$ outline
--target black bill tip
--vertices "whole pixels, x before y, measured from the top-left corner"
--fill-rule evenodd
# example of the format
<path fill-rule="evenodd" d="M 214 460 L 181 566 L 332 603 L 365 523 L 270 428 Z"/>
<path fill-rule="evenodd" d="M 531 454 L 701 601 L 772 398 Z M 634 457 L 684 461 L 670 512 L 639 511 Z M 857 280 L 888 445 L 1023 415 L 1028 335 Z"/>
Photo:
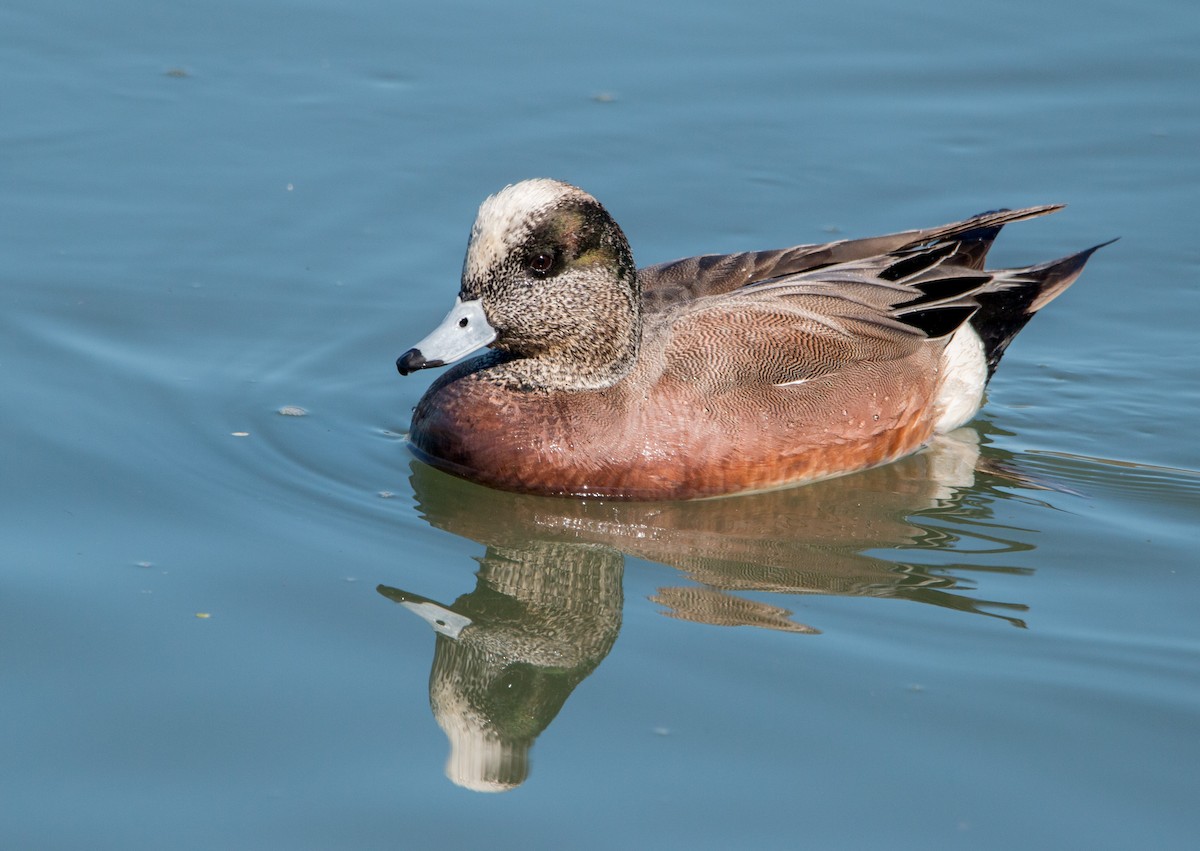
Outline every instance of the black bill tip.
<path fill-rule="evenodd" d="M 443 360 L 427 360 L 418 348 L 412 348 L 399 357 L 396 362 L 397 371 L 402 375 L 407 375 L 421 369 L 445 365 Z"/>

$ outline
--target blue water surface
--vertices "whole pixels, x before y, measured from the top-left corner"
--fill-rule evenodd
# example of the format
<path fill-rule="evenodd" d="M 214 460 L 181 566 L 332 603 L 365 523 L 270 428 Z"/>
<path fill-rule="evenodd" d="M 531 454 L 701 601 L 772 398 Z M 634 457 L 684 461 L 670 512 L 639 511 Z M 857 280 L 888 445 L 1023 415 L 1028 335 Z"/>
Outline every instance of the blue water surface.
<path fill-rule="evenodd" d="M 1200 11 L 1193 2 L 886 2 L 590 5 L 207 0 L 186 4 L 10 0 L 0 8 L 0 673 L 0 847 L 18 849 L 630 848 L 1193 848 L 1200 824 L 1195 798 L 1200 751 L 1200 449 L 1192 428 L 1200 412 L 1200 252 L 1194 236 L 1200 141 Z M 1038 263 L 1119 236 L 1009 350 L 976 422 L 922 454 L 874 471 L 784 492 L 693 504 L 626 505 L 510 496 L 458 481 L 415 462 L 403 442 L 411 410 L 435 374 L 396 377 L 394 358 L 431 329 L 452 303 L 474 208 L 502 185 L 535 175 L 568 179 L 598 196 L 627 231 L 639 262 L 861 236 L 942 223 L 1001 206 L 1069 202 L 1065 212 L 1007 229 L 991 256 L 996 264 Z"/>

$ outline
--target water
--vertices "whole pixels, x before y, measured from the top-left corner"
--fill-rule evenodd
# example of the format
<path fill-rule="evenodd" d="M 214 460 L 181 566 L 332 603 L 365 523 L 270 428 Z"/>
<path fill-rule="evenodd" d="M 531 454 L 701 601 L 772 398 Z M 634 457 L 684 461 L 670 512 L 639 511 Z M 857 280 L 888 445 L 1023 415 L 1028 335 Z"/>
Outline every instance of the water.
<path fill-rule="evenodd" d="M 0 318 L 2 523 L 0 841 L 5 848 L 628 847 L 1190 847 L 1200 826 L 1194 803 L 1200 710 L 1199 453 L 1190 427 L 1200 411 L 1195 187 L 1200 184 L 1200 16 L 1192 4 L 891 4 L 565 7 L 327 2 L 38 4 L 17 0 L 0 9 Z M 1069 201 L 1066 212 L 1009 229 L 992 255 L 997 263 L 1032 263 L 1121 235 L 1008 351 L 980 417 L 953 441 L 890 467 L 793 491 L 692 505 L 619 505 L 516 498 L 458 482 L 414 463 L 401 441 L 411 408 L 434 375 L 397 378 L 393 359 L 434 325 L 452 300 L 468 228 L 481 198 L 508 182 L 539 174 L 572 180 L 600 197 L 626 229 L 640 262 L 928 226 L 999 206 Z"/>

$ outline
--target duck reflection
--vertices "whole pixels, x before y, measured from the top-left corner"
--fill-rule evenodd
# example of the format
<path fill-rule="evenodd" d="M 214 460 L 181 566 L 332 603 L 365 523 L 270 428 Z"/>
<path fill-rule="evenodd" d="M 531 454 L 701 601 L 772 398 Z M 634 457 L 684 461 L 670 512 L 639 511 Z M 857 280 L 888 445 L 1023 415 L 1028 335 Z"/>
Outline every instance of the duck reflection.
<path fill-rule="evenodd" d="M 719 626 L 751 626 L 796 633 L 818 633 L 815 627 L 795 621 L 789 609 L 745 595 L 762 593 L 850 595 L 901 598 L 1003 619 L 1019 627 L 1021 605 L 979 600 L 968 595 L 967 565 L 922 566 L 870 554 L 886 550 L 948 550 L 999 553 L 1028 549 L 1028 545 L 1005 540 L 986 524 L 995 490 L 975 484 L 976 469 L 1001 470 L 1003 458 L 980 463 L 978 433 L 962 428 L 917 455 L 862 473 L 791 489 L 697 502 L 639 503 L 573 500 L 503 493 L 455 479 L 414 460 L 412 482 L 420 510 L 431 525 L 485 544 L 475 588 L 447 606 L 412 592 L 381 585 L 378 591 L 428 621 L 437 634 L 429 688 L 432 711 L 451 743 L 445 772 L 454 783 L 480 791 L 504 791 L 523 783 L 529 772 L 529 750 L 575 689 L 610 652 L 621 626 L 623 557 L 629 555 L 677 567 L 690 583 L 658 589 L 652 598 L 669 617 Z M 990 571 L 1025 572 L 1017 568 L 989 567 Z"/>
<path fill-rule="evenodd" d="M 528 753 L 535 739 L 555 717 L 575 687 L 598 666 L 612 648 L 621 624 L 623 558 L 616 550 L 547 541 L 532 541 L 521 547 L 490 545 L 481 561 L 475 589 L 448 607 L 397 589 L 379 586 L 380 592 L 427 620 L 437 633 L 429 687 L 431 709 L 451 744 L 445 772 L 454 783 L 478 791 L 504 791 L 523 783 L 528 773 Z"/>

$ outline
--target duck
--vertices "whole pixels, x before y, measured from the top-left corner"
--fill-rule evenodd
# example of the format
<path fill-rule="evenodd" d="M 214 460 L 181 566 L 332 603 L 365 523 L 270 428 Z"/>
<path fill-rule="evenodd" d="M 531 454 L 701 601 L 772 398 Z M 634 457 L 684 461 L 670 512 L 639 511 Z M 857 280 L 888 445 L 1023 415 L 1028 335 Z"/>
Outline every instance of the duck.
<path fill-rule="evenodd" d="M 450 474 L 496 489 L 549 496 L 625 500 L 686 500 L 755 492 L 808 483 L 885 464 L 920 450 L 934 438 L 967 424 L 983 405 L 984 391 L 1008 345 L 1029 319 L 1073 284 L 1097 246 L 1053 261 L 1014 269 L 985 269 L 986 255 L 1002 226 L 1056 212 L 1063 204 L 996 210 L 937 227 L 772 250 L 695 256 L 638 269 L 624 231 L 595 197 L 567 182 L 540 177 L 509 185 L 482 202 L 471 230 L 457 298 L 442 324 L 396 359 L 400 375 L 455 364 L 430 384 L 414 409 L 407 441 L 417 459 Z"/>

